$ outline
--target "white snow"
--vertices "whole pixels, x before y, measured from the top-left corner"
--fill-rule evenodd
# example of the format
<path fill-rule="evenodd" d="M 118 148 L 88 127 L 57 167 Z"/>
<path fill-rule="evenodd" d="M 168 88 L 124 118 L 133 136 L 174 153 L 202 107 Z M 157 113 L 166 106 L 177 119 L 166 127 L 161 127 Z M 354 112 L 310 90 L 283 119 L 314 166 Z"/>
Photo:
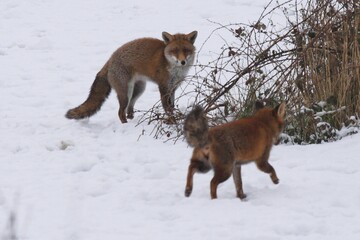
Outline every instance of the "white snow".
<path fill-rule="evenodd" d="M 200 31 L 195 45 L 199 48 L 216 26 L 213 22 L 224 24 L 240 22 L 250 23 L 256 20 L 268 0 L 247 0 L 157 1 L 135 0 L 129 1 L 101 0 L 34 0 L 30 1 L 12 0 L 0 0 L 0 217 L 0 239 L 55 240 L 170 239 L 215 239 L 275 239 L 360 239 L 360 164 L 359 159 L 360 135 L 354 135 L 334 143 L 305 146 L 275 146 L 269 159 L 278 174 L 281 184 L 274 186 L 267 175 L 261 172 L 252 164 L 242 167 L 244 190 L 248 197 L 245 202 L 235 198 L 235 188 L 231 179 L 219 186 L 218 200 L 210 200 L 209 185 L 212 174 L 195 175 L 193 195 L 189 198 L 184 197 L 185 181 L 191 150 L 184 142 L 172 143 L 154 139 L 150 134 L 153 127 L 145 124 L 135 127 L 140 114 L 127 124 L 121 124 L 117 116 L 118 105 L 114 92 L 98 114 L 87 120 L 78 121 L 68 120 L 64 116 L 67 109 L 77 106 L 85 100 L 94 77 L 115 49 L 122 44 L 139 37 L 161 37 L 161 31 L 189 33 L 194 30 Z M 146 110 L 160 99 L 156 85 L 148 84 L 145 94 L 138 100 L 136 108 Z M 200 62 L 206 63 L 223 42 L 219 36 L 218 41 L 208 42 L 198 57 Z M 8 227 L 11 214 L 15 215 L 14 238 L 10 237 L 12 230 Z"/>

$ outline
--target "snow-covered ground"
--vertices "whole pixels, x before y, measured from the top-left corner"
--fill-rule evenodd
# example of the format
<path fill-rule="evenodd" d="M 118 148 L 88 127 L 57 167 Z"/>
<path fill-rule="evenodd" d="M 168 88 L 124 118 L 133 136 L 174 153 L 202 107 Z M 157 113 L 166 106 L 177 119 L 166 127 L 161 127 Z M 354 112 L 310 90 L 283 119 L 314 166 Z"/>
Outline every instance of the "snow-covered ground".
<path fill-rule="evenodd" d="M 85 99 L 95 75 L 116 48 L 127 41 L 140 37 L 161 37 L 162 31 L 187 33 L 198 29 L 197 47 L 202 44 L 217 25 L 210 22 L 230 23 L 255 21 L 268 0 L 209 0 L 157 1 L 135 0 L 129 1 L 71 0 L 0 0 L 0 200 L 0 240 L 8 240 L 12 229 L 8 227 L 11 213 L 15 216 L 15 232 L 17 239 L 36 240 L 84 240 L 201 239 L 285 239 L 360 239 L 360 164 L 359 159 L 360 135 L 354 135 L 335 143 L 306 146 L 275 146 L 269 159 L 280 177 L 280 184 L 275 186 L 267 175 L 261 172 L 252 164 L 243 167 L 244 189 L 248 196 L 246 202 L 236 199 L 234 185 L 231 179 L 220 186 L 217 200 L 210 200 L 209 185 L 212 174 L 195 176 L 194 191 L 190 198 L 184 198 L 185 179 L 191 150 L 183 141 L 176 144 L 153 139 L 150 135 L 152 127 L 145 124 L 135 127 L 140 114 L 127 124 L 120 124 L 117 115 L 118 103 L 113 93 L 99 113 L 88 120 L 73 121 L 63 118 L 66 110 L 79 104 Z M 150 84 L 135 106 L 139 109 L 147 109 L 160 99 L 157 87 Z M 216 43 L 208 43 L 199 58 L 199 62 L 206 62 L 219 47 Z"/>

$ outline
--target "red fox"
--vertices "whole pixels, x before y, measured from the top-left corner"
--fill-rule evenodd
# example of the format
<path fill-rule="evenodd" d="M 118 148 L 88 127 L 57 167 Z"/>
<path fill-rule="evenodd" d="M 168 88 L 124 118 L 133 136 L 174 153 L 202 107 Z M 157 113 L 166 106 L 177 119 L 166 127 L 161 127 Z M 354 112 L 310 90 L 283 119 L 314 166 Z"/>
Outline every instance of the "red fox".
<path fill-rule="evenodd" d="M 121 122 L 125 123 L 134 117 L 134 105 L 139 96 L 144 92 L 146 84 L 146 80 L 150 80 L 158 84 L 161 97 L 161 102 L 166 113 L 171 116 L 174 106 L 175 91 L 187 74 L 189 69 L 194 62 L 195 54 L 195 50 L 194 43 L 197 36 L 197 30 L 187 34 L 178 34 L 172 35 L 166 32 L 162 33 L 163 41 L 151 38 L 142 38 L 126 43 L 114 52 L 111 57 L 97 74 L 95 80 L 92 85 L 87 100 L 78 107 L 68 110 L 65 116 L 70 119 L 80 119 L 92 116 L 100 109 L 103 103 L 109 95 L 112 87 L 116 91 L 120 107 L 118 113 Z"/>
<path fill-rule="evenodd" d="M 187 116 L 184 123 L 184 133 L 188 144 L 194 148 L 189 167 L 188 168 L 187 181 L 185 191 L 185 196 L 189 197 L 192 191 L 193 185 L 193 176 L 196 172 L 205 173 L 212 169 L 214 170 L 214 176 L 211 181 L 210 187 L 211 199 L 217 199 L 217 186 L 228 179 L 232 173 L 238 198 L 242 199 L 247 198 L 243 191 L 241 173 L 241 165 L 249 162 L 254 161 L 259 169 L 264 172 L 270 174 L 271 179 L 274 184 L 278 184 L 279 180 L 274 169 L 268 162 L 270 152 L 272 145 L 277 143 L 278 138 L 284 127 L 285 107 L 284 102 L 274 108 L 264 107 L 263 103 L 257 102 L 255 114 L 251 117 L 245 118 L 217 126 L 213 127 L 209 129 L 207 120 L 204 111 L 200 106 L 196 106 Z"/>

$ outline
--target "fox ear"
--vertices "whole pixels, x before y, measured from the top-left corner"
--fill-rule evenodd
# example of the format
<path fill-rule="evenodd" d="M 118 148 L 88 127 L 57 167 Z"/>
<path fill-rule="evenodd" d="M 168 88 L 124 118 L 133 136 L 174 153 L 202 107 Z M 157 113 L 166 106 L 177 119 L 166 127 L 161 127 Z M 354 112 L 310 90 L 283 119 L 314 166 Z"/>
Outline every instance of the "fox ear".
<path fill-rule="evenodd" d="M 164 31 L 163 33 L 162 31 L 162 37 L 165 43 L 166 44 L 168 44 L 172 39 L 173 41 L 174 36 L 173 38 L 173 35 L 169 34 L 169 33 Z"/>
<path fill-rule="evenodd" d="M 198 32 L 196 31 L 194 31 L 192 32 L 188 34 L 187 33 L 187 37 L 192 44 L 194 44 L 195 41 L 197 37 Z"/>
<path fill-rule="evenodd" d="M 285 102 L 282 102 L 281 104 L 277 106 L 274 110 L 276 110 L 277 114 L 277 116 L 281 118 L 282 120 L 285 116 L 286 106 Z"/>

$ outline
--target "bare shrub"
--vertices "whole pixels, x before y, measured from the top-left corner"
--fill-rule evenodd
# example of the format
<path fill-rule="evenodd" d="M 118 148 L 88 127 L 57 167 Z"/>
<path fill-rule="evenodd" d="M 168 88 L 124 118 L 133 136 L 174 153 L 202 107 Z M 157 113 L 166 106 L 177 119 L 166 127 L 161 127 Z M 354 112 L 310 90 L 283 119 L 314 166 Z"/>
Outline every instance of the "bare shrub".
<path fill-rule="evenodd" d="M 282 101 L 287 101 L 287 124 L 285 141 L 291 141 L 295 143 L 317 143 L 336 140 L 340 138 L 339 129 L 352 119 L 352 127 L 358 124 L 357 115 L 360 109 L 360 48 L 360 9 L 358 0 L 314 0 L 301 2 L 290 0 L 283 3 L 271 1 L 257 20 L 251 24 L 237 24 L 223 25 L 216 23 L 218 27 L 208 36 L 231 34 L 231 39 L 226 38 L 216 58 L 208 63 L 204 64 L 198 62 L 196 66 L 196 74 L 188 81 L 188 85 L 179 97 L 183 98 L 191 96 L 191 103 L 187 104 L 190 109 L 195 104 L 201 104 L 207 113 L 210 126 L 246 116 L 252 113 L 255 100 L 261 100 L 269 105 L 274 105 Z M 158 104 L 143 117 L 142 121 L 152 122 L 156 120 L 155 137 L 166 136 L 176 140 L 182 133 L 182 124 L 187 108 L 175 113 L 178 124 L 168 126 L 164 126 L 163 115 L 159 111 Z M 285 18 L 287 24 L 277 24 L 273 18 L 281 13 Z M 355 128 L 345 134 L 356 132 Z"/>

